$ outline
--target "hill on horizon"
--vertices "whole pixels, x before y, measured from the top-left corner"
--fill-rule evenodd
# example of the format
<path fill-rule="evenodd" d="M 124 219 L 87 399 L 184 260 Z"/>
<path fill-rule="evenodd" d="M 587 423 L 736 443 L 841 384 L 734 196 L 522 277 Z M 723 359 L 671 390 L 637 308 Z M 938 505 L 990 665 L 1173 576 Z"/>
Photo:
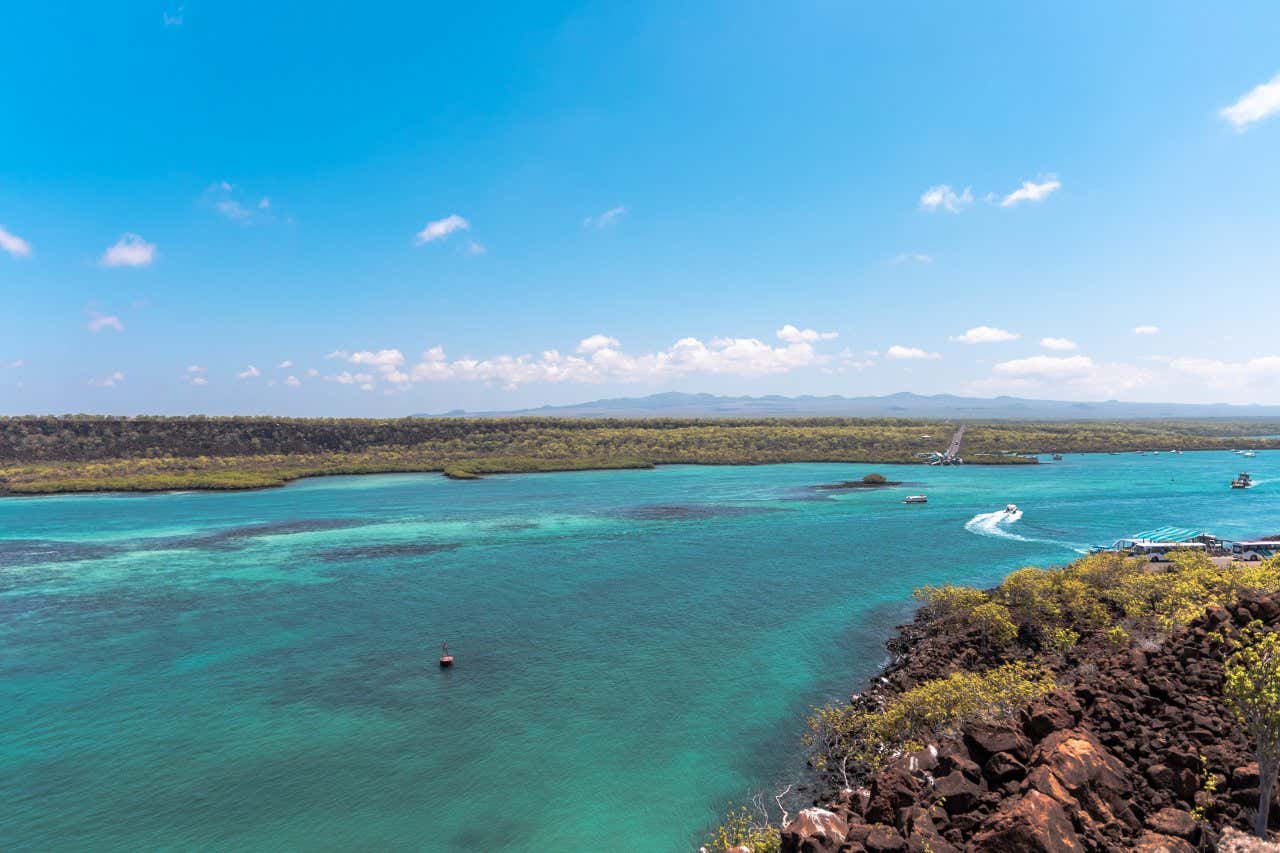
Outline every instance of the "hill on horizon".
<path fill-rule="evenodd" d="M 641 397 L 610 398 L 574 404 L 510 410 L 474 412 L 455 410 L 443 413 L 412 415 L 416 417 L 500 417 L 533 416 L 575 418 L 725 417 L 882 417 L 1032 420 L 1239 418 L 1280 418 L 1280 406 L 1259 405 L 1164 403 L 1145 403 L 1116 401 L 1083 402 L 1042 400 L 1005 396 L 985 398 L 946 394 L 926 395 L 904 392 L 880 396 L 846 397 L 838 395 L 818 396 L 722 396 L 704 393 L 664 392 Z"/>

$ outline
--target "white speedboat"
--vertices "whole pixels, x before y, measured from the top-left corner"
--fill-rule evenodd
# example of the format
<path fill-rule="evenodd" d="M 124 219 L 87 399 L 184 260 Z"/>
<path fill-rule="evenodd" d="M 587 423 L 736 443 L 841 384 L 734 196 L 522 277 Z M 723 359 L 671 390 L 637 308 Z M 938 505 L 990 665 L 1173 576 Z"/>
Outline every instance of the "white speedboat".
<path fill-rule="evenodd" d="M 927 495 L 910 495 L 905 497 L 902 502 L 908 504 L 922 504 L 927 503 Z"/>
<path fill-rule="evenodd" d="M 1004 512 L 1011 515 L 1019 512 L 1020 510 L 1016 504 L 1011 503 L 1006 505 Z"/>

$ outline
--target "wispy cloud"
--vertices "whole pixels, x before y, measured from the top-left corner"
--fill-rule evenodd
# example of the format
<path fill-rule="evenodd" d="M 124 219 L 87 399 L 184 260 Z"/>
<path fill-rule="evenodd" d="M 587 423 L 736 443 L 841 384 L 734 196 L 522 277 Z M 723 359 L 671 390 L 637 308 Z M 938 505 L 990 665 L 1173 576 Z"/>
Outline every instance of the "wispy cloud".
<path fill-rule="evenodd" d="M 203 201 L 212 206 L 213 210 L 225 218 L 243 225 L 256 225 L 274 221 L 275 217 L 272 213 L 272 200 L 268 197 L 260 197 L 255 203 L 251 196 L 247 198 L 243 188 L 225 180 L 214 182 L 204 190 Z"/>
<path fill-rule="evenodd" d="M 128 233 L 121 236 L 119 240 L 105 251 L 101 259 L 101 265 L 108 267 L 142 267 L 149 266 L 156 256 L 157 248 L 155 244 L 146 242 L 142 237 L 136 234 Z"/>
<path fill-rule="evenodd" d="M 446 238 L 451 234 L 457 231 L 470 229 L 470 224 L 468 220 L 457 214 L 452 214 L 444 218 L 430 222 L 420 231 L 415 236 L 415 242 L 420 245 Z"/>
<path fill-rule="evenodd" d="M 933 263 L 934 259 L 931 255 L 919 252 L 910 252 L 897 254 L 891 259 L 891 263 L 896 264 L 901 264 L 910 262 L 924 264 L 929 264 Z"/>
<path fill-rule="evenodd" d="M 93 309 L 89 309 L 89 318 L 86 328 L 91 331 L 96 333 L 105 329 L 110 329 L 119 332 L 124 332 L 124 325 L 118 317 L 113 315 L 107 315 L 99 313 Z"/>
<path fill-rule="evenodd" d="M 972 204 L 974 199 L 970 188 L 966 187 L 962 193 L 957 194 L 949 185 L 944 184 L 930 187 L 921 196 L 919 202 L 921 209 L 931 212 L 941 209 L 953 213 L 958 213 Z"/>
<path fill-rule="evenodd" d="M 442 347 L 431 347 L 412 365 L 398 349 L 371 350 L 354 352 L 339 350 L 329 354 L 366 370 L 359 372 L 345 371 L 324 377 L 328 381 L 372 391 L 380 383 L 390 390 L 403 390 L 417 383 L 439 381 L 479 381 L 511 388 L 534 382 L 655 382 L 696 374 L 719 374 L 751 377 L 786 373 L 800 368 L 825 364 L 833 357 L 817 352 L 813 342 L 828 339 L 834 333 L 821 333 L 785 325 L 778 333 L 784 345 L 774 346 L 754 338 L 714 338 L 707 342 L 692 337 L 682 338 L 666 349 L 643 354 L 625 353 L 618 339 L 600 332 L 579 340 L 574 354 L 565 354 L 552 348 L 536 355 L 500 355 L 482 359 L 470 358 L 450 359 Z"/>
<path fill-rule="evenodd" d="M 295 375 L 288 375 L 284 381 L 284 384 L 289 387 L 301 387 L 302 383 Z"/>
<path fill-rule="evenodd" d="M 1160 330 L 1158 326 L 1152 325 L 1139 325 L 1132 328 L 1131 333 L 1139 335 L 1153 335 L 1158 334 Z"/>
<path fill-rule="evenodd" d="M 87 380 L 87 384 L 96 387 L 104 387 L 102 388 L 112 387 L 119 383 L 124 381 L 125 376 L 122 372 L 117 370 L 109 373 L 101 377 L 92 378 Z"/>
<path fill-rule="evenodd" d="M 1245 131 L 1250 125 L 1280 112 L 1280 74 L 1269 81 L 1259 85 L 1240 97 L 1235 103 L 1220 110 L 1220 116 L 1231 124 L 1239 131 Z"/>
<path fill-rule="evenodd" d="M 1078 349 L 1078 344 L 1074 341 L 1070 339 L 1059 337 L 1042 337 L 1039 344 L 1044 348 L 1056 351 L 1070 351 Z"/>
<path fill-rule="evenodd" d="M 1053 175 L 1043 176 L 1039 182 L 1033 181 L 1024 181 L 1018 189 L 1005 196 L 1001 202 L 1001 207 L 1011 207 L 1025 201 L 1040 201 L 1047 197 L 1062 186 L 1061 182 Z"/>
<path fill-rule="evenodd" d="M 0 225 L 0 249 L 17 258 L 25 258 L 31 255 L 31 246 L 28 241 L 7 230 L 4 225 Z"/>
<path fill-rule="evenodd" d="M 202 387 L 208 385 L 208 380 L 204 375 L 207 371 L 206 367 L 199 365 L 192 365 L 187 368 L 182 377 L 183 381 L 193 386 Z"/>
<path fill-rule="evenodd" d="M 1084 355 L 1062 357 L 1041 355 L 1001 362 L 993 366 L 991 378 L 974 383 L 972 388 L 986 392 L 1023 392 L 1067 389 L 1072 396 L 1111 397 L 1148 383 L 1151 375 L 1148 370 L 1124 363 L 1099 363 Z"/>
<path fill-rule="evenodd" d="M 1233 362 L 1201 358 L 1175 358 L 1169 361 L 1170 367 L 1179 372 L 1206 380 L 1214 387 L 1244 387 L 1267 381 L 1273 381 L 1280 378 L 1280 356 L 1271 355 L 1253 358 L 1245 361 Z"/>
<path fill-rule="evenodd" d="M 583 223 L 584 227 L 593 228 L 602 228 L 614 225 L 621 221 L 625 217 L 628 212 L 628 208 L 624 205 L 618 205 L 603 212 L 597 215 L 584 218 Z"/>
<path fill-rule="evenodd" d="M 294 366 L 293 361 L 287 359 L 279 363 L 278 368 L 281 369 L 288 369 Z"/>
<path fill-rule="evenodd" d="M 5 362 L 0 362 L 0 367 L 11 369 L 21 368 L 25 365 L 25 361 L 22 359 L 18 359 Z"/>
<path fill-rule="evenodd" d="M 487 253 L 487 248 L 482 244 L 476 241 L 468 241 L 466 248 L 467 254 L 474 256 L 479 256 Z"/>
<path fill-rule="evenodd" d="M 259 377 L 261 375 L 261 371 L 253 365 L 249 365 L 245 370 L 238 373 L 237 377 L 242 380 Z"/>
<path fill-rule="evenodd" d="M 791 324 L 787 324 L 777 330 L 775 334 L 782 341 L 793 344 L 804 343 L 811 343 L 824 340 L 832 340 L 839 337 L 838 332 L 821 332 L 811 329 L 799 329 Z"/>
<path fill-rule="evenodd" d="M 980 344 L 1006 342 L 1019 339 L 1022 335 L 999 328 L 984 325 L 971 328 L 959 336 L 951 336 L 950 341 L 968 344 Z"/>
<path fill-rule="evenodd" d="M 884 354 L 886 358 L 897 360 L 934 360 L 942 358 L 939 353 L 927 351 L 921 348 L 916 347 L 899 345 L 896 344 L 889 347 Z"/>

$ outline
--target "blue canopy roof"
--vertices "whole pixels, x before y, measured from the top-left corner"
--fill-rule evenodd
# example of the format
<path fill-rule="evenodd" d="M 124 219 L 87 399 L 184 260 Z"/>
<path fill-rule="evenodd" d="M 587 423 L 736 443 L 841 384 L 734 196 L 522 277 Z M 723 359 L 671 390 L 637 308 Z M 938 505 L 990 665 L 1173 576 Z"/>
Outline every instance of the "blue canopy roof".
<path fill-rule="evenodd" d="M 1187 528 L 1165 526 L 1137 534 L 1132 537 L 1133 540 L 1160 542 L 1169 542 L 1173 543 L 1186 542 L 1205 535 L 1203 531 L 1199 531 Z"/>

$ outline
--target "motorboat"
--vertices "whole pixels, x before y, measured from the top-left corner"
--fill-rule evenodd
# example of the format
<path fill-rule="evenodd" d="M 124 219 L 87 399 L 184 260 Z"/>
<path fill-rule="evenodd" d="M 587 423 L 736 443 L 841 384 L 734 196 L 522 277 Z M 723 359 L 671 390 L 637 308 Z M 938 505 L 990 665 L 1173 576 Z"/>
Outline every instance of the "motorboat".
<path fill-rule="evenodd" d="M 910 495 L 905 497 L 902 502 L 906 504 L 922 504 L 927 503 L 927 495 Z"/>
<path fill-rule="evenodd" d="M 1234 489 L 1245 489 L 1250 488 L 1253 484 L 1250 476 L 1247 472 L 1242 472 L 1231 482 L 1230 487 Z"/>
<path fill-rule="evenodd" d="M 1019 507 L 1015 504 L 1011 503 L 1006 505 L 1004 512 L 1011 515 L 1020 512 Z"/>

